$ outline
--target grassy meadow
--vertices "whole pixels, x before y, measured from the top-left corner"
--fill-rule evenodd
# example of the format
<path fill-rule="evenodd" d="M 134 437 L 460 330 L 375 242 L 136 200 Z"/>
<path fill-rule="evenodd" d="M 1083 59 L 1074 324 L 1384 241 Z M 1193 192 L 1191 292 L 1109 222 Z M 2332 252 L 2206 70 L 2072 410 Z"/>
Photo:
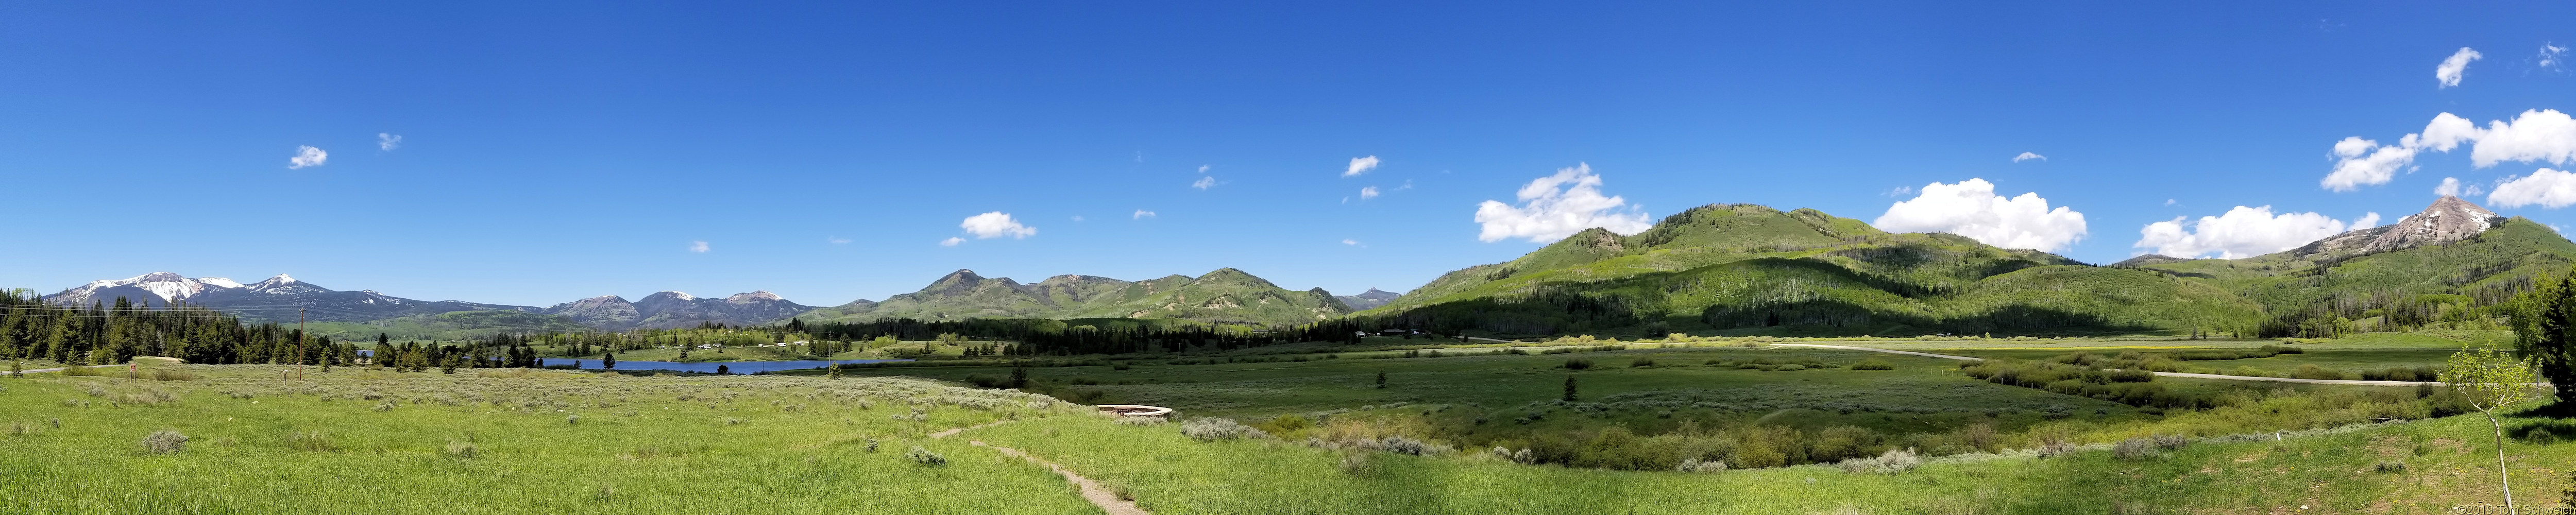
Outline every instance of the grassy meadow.
<path fill-rule="evenodd" d="M 706 512 L 1038 514 L 1095 513 L 1063 480 L 1044 469 L 925 434 L 943 428 L 1081 412 L 1050 399 L 1012 392 L 960 388 L 901 378 L 847 379 L 768 377 L 635 377 L 503 369 L 463 370 L 453 375 L 307 367 L 304 381 L 279 380 L 275 365 L 176 365 L 144 370 L 144 379 L 127 379 L 121 368 L 101 378 L 39 374 L 0 383 L 0 514 L 174 513 L 702 513 Z M 157 454 L 140 442 L 161 429 L 186 436 L 183 449 Z M 944 456 L 947 464 L 929 467 L 906 457 L 914 445 Z M 163 369 L 190 380 L 154 381 Z"/>
<path fill-rule="evenodd" d="M 2449 415 L 2432 389 L 2166 378 L 2143 382 L 2210 402 L 2177 409 L 1972 378 L 1957 360 L 1729 341 L 1599 346 L 1592 343 L 1457 346 L 1445 340 L 1372 338 L 1360 345 L 1302 344 L 1183 356 L 1075 356 L 1032 367 L 919 364 L 745 377 L 466 368 L 451 374 L 308 367 L 302 380 L 280 365 L 179 365 L 148 359 L 134 378 L 121 367 L 0 379 L 0 513 L 643 513 L 728 511 L 791 513 L 1101 513 L 1048 469 L 968 444 L 972 440 L 1016 448 L 1102 482 L 1156 514 L 1373 513 L 2453 513 L 2457 507 L 2497 502 L 2493 441 L 2484 417 Z M 1816 341 L 2042 363 L 2072 353 L 2234 351 L 2284 342 L 2132 338 Z M 2484 332 L 2429 332 L 2289 343 L 2303 352 L 2223 361 L 2266 370 L 2318 365 L 2347 370 L 2429 364 Z M 2551 507 L 2576 471 L 2576 421 L 2527 411 L 2505 419 L 2506 451 L 2526 511 Z M 1178 422 L 1123 424 L 1058 399 L 1174 406 Z M 186 436 L 183 446 L 154 448 L 150 436 L 165 429 Z M 1853 466 L 1899 452 L 1916 453 L 1901 466 Z M 1210 436 L 1215 417 L 1244 422 L 1249 429 Z M 1009 380 L 1016 371 L 1028 380 L 1020 390 L 975 387 Z M 914 446 L 943 458 L 934 466 L 911 457 Z M 933 431 L 973 426 L 955 438 L 931 439 Z"/>

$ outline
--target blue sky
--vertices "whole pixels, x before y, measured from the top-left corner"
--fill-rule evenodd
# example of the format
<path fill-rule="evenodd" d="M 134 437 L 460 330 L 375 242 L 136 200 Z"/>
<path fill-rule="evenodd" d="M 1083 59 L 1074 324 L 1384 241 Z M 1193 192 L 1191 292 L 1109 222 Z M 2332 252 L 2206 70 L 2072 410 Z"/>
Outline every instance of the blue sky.
<path fill-rule="evenodd" d="M 1407 290 L 1452 269 L 1516 258 L 1565 223 L 1634 224 L 1707 203 L 1755 203 L 1877 221 L 1899 201 L 1919 201 L 1881 225 L 1985 224 L 1961 227 L 2100 264 L 2167 247 L 2216 255 L 2251 252 L 2379 215 L 2386 224 L 2431 202 L 2444 178 L 2498 212 L 2564 225 L 2576 192 L 2562 136 L 2545 110 L 2568 110 L 2576 77 L 2544 49 L 2576 43 L 2576 5 L 2557 3 L 1866 4 L 1340 3 L 1069 2 L 971 5 L 284 2 L 230 5 L 10 2 L 0 7 L 0 161 L 15 226 L 0 257 L 0 284 L 48 290 L 160 270 L 249 281 L 281 272 L 324 286 L 418 298 L 543 305 L 589 296 L 675 290 L 713 296 L 763 288 L 813 306 L 908 292 L 955 268 L 1030 281 L 1070 273 L 1137 279 L 1237 267 L 1291 288 Z M 2475 124 L 2446 151 L 2419 137 L 2444 112 Z M 2450 86 L 2435 71 L 2465 46 L 2479 53 Z M 2142 228 L 2180 218 L 2173 232 L 2141 249 Z M 291 167 L 302 146 L 322 151 L 318 166 Z M 2272 208 L 2199 225 L 2238 206 Z M 1523 188 L 1573 167 L 1557 188 Z M 2350 165 L 2339 192 L 2325 179 Z"/>

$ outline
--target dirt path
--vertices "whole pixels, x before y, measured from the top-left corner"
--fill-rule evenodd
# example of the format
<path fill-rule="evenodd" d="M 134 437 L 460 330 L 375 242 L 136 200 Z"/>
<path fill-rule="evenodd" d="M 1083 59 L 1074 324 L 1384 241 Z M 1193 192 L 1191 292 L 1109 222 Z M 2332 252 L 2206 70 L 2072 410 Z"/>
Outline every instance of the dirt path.
<path fill-rule="evenodd" d="M 1150 512 L 1143 510 L 1131 500 L 1122 499 L 1114 492 L 1096 481 L 1079 475 L 1060 465 L 1046 461 L 1012 448 L 991 445 L 980 441 L 969 441 L 971 445 L 992 448 L 1007 456 L 1017 457 L 1048 467 L 1079 487 L 1081 496 L 1110 515 L 1150 515 Z"/>
<path fill-rule="evenodd" d="M 62 371 L 70 367 L 56 367 L 50 368 L 23 370 L 20 374 L 25 374 Z M 85 368 L 98 368 L 123 366 L 118 364 L 110 364 L 108 365 L 95 365 L 85 366 Z M 0 370 L 0 375 L 7 375 L 10 373 L 4 370 Z"/>
<path fill-rule="evenodd" d="M 2441 385 L 2439 381 L 2332 380 L 2287 378 L 2170 372 L 2153 372 L 2157 376 L 2250 381 L 2261 381 L 2320 384 L 2394 386 Z M 1984 361 L 1980 358 L 1866 347 L 1813 344 L 1770 344 L 1775 347 L 1799 347 L 1856 350 L 1970 361 Z M 2540 387 L 2550 387 L 2548 383 L 2534 383 Z"/>
<path fill-rule="evenodd" d="M 1118 495 L 1098 482 L 1075 473 L 1060 465 L 1040 459 L 1016 449 L 991 445 L 981 441 L 969 440 L 970 445 L 992 448 L 1007 456 L 1018 457 L 1047 467 L 1066 478 L 1070 482 L 1077 485 L 1083 498 L 1110 515 L 1150 515 L 1150 513 L 1140 508 L 1131 500 L 1120 499 Z M 968 430 L 986 428 L 1010 422 L 1003 420 L 974 426 L 953 428 L 929 434 L 930 438 L 938 439 L 954 436 Z"/>

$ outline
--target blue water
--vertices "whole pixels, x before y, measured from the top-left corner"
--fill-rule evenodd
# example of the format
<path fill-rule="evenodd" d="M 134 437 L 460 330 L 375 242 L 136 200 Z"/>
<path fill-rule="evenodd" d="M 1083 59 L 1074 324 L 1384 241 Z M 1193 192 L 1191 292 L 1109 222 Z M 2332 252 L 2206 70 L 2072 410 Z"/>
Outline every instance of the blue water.
<path fill-rule="evenodd" d="M 671 362 L 618 360 L 616 370 L 657 370 L 714 373 L 719 365 L 727 367 L 727 371 L 734 374 L 749 374 L 757 372 L 821 368 L 833 363 L 848 365 L 869 363 L 913 361 L 909 359 L 883 359 L 879 360 L 829 360 L 706 362 Z M 540 360 L 540 366 L 555 366 L 573 364 L 584 370 L 601 370 L 601 360 L 587 359 L 565 359 L 545 358 Z"/>

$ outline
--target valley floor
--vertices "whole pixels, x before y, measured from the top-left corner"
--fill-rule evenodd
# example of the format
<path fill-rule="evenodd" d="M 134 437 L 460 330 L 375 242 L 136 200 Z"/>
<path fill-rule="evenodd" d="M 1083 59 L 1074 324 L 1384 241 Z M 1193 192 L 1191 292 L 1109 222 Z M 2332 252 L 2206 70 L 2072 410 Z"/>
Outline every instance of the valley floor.
<path fill-rule="evenodd" d="M 144 365 L 135 378 L 114 366 L 93 377 L 45 373 L 0 380 L 0 513 L 644 513 L 726 511 L 790 513 L 1103 513 L 1074 486 L 1042 466 L 995 451 L 1004 446 L 1062 466 L 1155 514 L 1352 513 L 2449 513 L 2500 500 L 2489 424 L 2475 414 L 2379 424 L 2376 413 L 2429 402 L 2410 388 L 2159 378 L 2170 389 L 2235 396 L 2243 403 L 2201 410 L 2164 410 L 1966 378 L 1953 360 L 1818 347 L 1644 346 L 1543 355 L 1549 347 L 1454 349 L 1427 358 L 1426 349 L 1125 360 L 1085 366 L 1029 367 L 1030 391 L 1181 408 L 1181 418 L 1225 417 L 1250 423 L 1273 437 L 1195 439 L 1178 424 L 1126 424 L 1044 396 L 954 385 L 1009 376 L 1012 368 L 915 366 L 858 369 L 840 380 L 801 375 L 654 377 L 509 369 L 414 373 L 342 368 L 281 381 L 275 365 Z M 1846 426 L 1879 436 L 1878 447 L 1914 447 L 1929 457 L 1912 470 L 1882 474 L 1822 464 L 1700 472 L 1516 464 L 1490 447 L 1525 448 L 1565 434 L 1598 446 L 1613 432 L 1656 442 L 1771 426 L 1822 435 Z M 2505 419 L 2505 451 L 2525 513 L 2554 507 L 2576 466 L 2576 420 L 2527 412 Z M 2303 343 L 2308 352 L 2242 360 L 2285 371 L 2316 363 L 2354 370 L 2415 364 L 2459 339 L 2442 337 Z M 2073 352 L 2260 346 L 2263 342 L 2089 340 L 2048 342 L 1868 342 L 1861 345 L 1970 356 L 2043 358 Z M 2147 435 L 2189 436 L 2189 443 L 2115 454 L 2111 444 Z M 1422 456 L 1362 448 L 1392 435 L 1430 442 Z M 186 441 L 156 450 L 146 437 L 168 429 Z M 1564 401 L 1569 375 L 1579 383 L 1578 400 Z M 2075 445 L 2042 457 L 2051 441 Z"/>

